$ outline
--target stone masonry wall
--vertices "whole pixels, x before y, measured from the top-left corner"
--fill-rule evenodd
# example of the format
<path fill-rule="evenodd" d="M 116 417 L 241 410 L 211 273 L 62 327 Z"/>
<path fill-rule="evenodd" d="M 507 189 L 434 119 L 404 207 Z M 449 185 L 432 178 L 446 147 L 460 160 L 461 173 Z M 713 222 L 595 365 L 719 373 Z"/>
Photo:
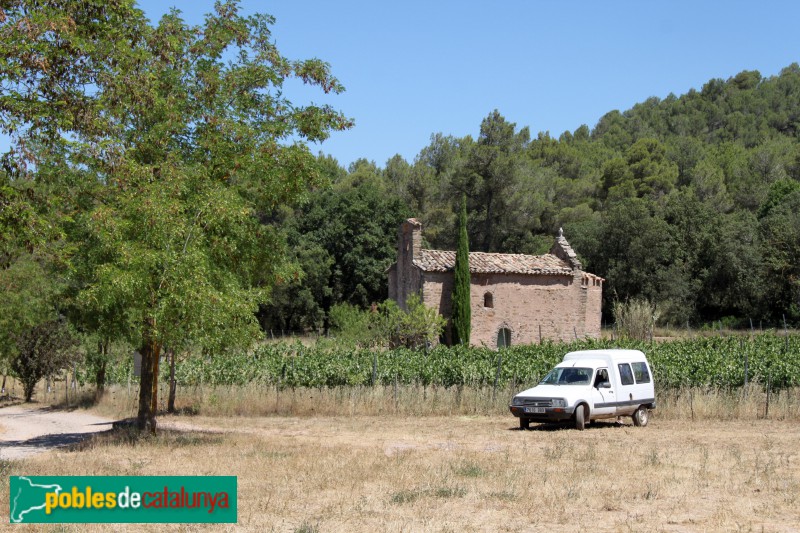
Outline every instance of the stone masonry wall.
<path fill-rule="evenodd" d="M 600 300 L 601 288 L 597 286 L 588 287 L 582 286 L 582 272 L 574 276 L 536 276 L 517 274 L 473 274 L 471 279 L 472 345 L 497 348 L 497 334 L 502 327 L 511 330 L 511 345 L 537 343 L 544 339 L 568 341 L 587 336 L 597 338 L 600 334 Z M 450 316 L 451 306 L 450 297 L 453 282 L 452 273 L 423 273 L 423 300 L 427 305 L 436 309 L 444 316 Z M 486 299 L 487 293 L 491 295 L 490 302 Z M 492 307 L 485 307 L 485 303 L 491 303 Z"/>

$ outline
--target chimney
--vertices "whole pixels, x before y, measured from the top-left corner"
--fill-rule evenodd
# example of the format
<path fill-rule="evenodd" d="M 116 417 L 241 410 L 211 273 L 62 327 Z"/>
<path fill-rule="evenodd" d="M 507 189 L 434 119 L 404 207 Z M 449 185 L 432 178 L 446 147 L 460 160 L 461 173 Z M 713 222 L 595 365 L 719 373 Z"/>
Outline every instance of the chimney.
<path fill-rule="evenodd" d="M 417 219 L 411 218 L 402 223 L 399 230 L 398 241 L 398 259 L 403 258 L 410 265 L 412 261 L 420 256 L 422 243 L 422 239 L 421 235 L 422 225 Z"/>

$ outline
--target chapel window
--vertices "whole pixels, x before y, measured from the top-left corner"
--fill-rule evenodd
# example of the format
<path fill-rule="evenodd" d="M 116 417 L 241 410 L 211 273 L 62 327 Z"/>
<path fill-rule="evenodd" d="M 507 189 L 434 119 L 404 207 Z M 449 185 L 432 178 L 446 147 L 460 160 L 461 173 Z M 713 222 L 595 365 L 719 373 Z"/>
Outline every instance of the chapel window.
<path fill-rule="evenodd" d="M 487 292 L 484 296 L 484 307 L 487 308 L 494 308 L 493 295 L 491 292 Z"/>

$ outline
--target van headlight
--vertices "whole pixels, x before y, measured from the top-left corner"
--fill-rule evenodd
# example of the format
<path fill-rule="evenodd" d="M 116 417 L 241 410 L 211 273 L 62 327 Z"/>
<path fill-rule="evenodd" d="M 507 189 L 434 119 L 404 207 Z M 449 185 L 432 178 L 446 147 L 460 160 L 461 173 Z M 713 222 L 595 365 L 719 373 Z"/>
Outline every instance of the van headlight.
<path fill-rule="evenodd" d="M 567 406 L 567 403 L 565 399 L 553 399 L 552 402 L 552 407 L 558 407 L 563 408 Z"/>
<path fill-rule="evenodd" d="M 515 406 L 519 406 L 523 405 L 523 401 L 522 398 L 515 396 L 512 401 L 512 405 Z"/>

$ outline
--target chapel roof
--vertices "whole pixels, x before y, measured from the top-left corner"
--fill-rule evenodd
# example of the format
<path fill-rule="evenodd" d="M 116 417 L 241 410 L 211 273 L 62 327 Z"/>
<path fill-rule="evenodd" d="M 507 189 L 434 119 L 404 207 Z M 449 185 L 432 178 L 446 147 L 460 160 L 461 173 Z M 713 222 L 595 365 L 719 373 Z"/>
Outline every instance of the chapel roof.
<path fill-rule="evenodd" d="M 569 263 L 553 254 L 535 255 L 474 252 L 469 252 L 469 259 L 470 273 L 505 273 L 547 275 L 573 275 L 573 269 Z M 421 249 L 419 256 L 414 258 L 413 264 L 426 272 L 446 272 L 454 269 L 456 252 L 451 251 Z"/>

